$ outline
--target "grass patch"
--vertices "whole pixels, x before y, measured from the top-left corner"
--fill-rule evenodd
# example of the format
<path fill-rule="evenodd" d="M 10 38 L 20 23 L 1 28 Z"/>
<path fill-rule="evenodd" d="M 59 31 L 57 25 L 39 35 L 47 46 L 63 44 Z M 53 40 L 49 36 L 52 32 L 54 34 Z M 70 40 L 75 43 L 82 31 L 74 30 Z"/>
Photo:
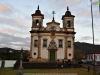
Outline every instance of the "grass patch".
<path fill-rule="evenodd" d="M 87 72 L 87 69 L 83 68 L 82 69 L 81 71 L 80 68 L 67 68 L 65 69 L 23 69 L 23 72 L 26 73 L 77 73 L 77 75 L 93 75 L 93 70 L 90 70 L 90 72 Z M 15 70 L 12 68 L 0 68 L 0 75 L 16 75 L 18 71 L 19 70 Z M 98 72 L 96 72 L 96 75 L 98 75 Z"/>

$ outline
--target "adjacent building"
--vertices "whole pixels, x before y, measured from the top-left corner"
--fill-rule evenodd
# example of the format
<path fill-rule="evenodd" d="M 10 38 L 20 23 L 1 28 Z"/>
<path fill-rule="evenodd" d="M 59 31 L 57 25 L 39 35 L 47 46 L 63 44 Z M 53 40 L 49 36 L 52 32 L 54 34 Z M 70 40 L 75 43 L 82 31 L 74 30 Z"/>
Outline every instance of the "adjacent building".
<path fill-rule="evenodd" d="M 87 54 L 87 62 L 93 62 L 94 60 L 94 53 L 95 55 L 95 60 L 96 62 L 100 62 L 100 50 L 96 50 Z"/>

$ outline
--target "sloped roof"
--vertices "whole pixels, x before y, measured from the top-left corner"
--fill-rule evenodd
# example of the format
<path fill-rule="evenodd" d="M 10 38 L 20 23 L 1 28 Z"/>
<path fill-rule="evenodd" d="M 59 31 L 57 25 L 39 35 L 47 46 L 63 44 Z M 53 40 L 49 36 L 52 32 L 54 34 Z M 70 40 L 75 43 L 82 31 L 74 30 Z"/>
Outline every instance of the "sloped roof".
<path fill-rule="evenodd" d="M 100 54 L 100 50 L 97 50 L 93 51 L 87 54 Z"/>

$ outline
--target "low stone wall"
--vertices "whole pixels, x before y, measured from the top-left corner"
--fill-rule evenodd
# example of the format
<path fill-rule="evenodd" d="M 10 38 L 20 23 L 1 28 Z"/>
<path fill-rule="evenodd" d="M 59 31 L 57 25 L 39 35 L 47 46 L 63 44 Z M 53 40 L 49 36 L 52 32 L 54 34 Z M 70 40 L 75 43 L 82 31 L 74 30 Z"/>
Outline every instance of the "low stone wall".
<path fill-rule="evenodd" d="M 79 68 L 81 66 L 78 64 L 72 64 L 74 65 L 69 64 L 71 65 L 59 63 L 55 62 L 41 63 L 37 62 L 39 63 L 35 62 L 23 62 L 22 64 L 24 69 L 53 69 L 57 68 L 61 69 L 63 64 L 63 68 Z M 18 62 L 16 63 L 15 63 L 13 68 L 16 69 L 20 68 L 19 67 L 19 64 L 21 63 Z"/>

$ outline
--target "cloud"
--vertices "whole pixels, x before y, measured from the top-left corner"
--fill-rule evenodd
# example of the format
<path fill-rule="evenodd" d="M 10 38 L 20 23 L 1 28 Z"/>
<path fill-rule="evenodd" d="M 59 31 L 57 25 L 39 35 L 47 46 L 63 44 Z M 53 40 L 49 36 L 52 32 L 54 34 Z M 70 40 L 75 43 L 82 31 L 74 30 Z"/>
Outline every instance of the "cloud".
<path fill-rule="evenodd" d="M 91 19 L 91 10 L 82 9 L 81 11 L 78 11 L 79 9 L 78 9 L 75 11 L 75 16 L 77 16 L 77 17 L 82 17 L 82 18 L 90 18 Z M 93 12 L 93 16 L 94 18 L 100 18 L 100 15 L 99 12 L 96 11 Z M 77 11 L 78 11 L 78 12 Z"/>
<path fill-rule="evenodd" d="M 25 17 L 18 15 L 13 16 L 15 17 L 0 17 L 0 24 L 9 26 L 13 26 L 14 28 L 14 26 L 19 27 L 25 27 L 29 25 L 27 24 L 31 24 L 25 19 Z"/>
<path fill-rule="evenodd" d="M 50 19 L 48 20 L 52 19 L 52 14 L 47 12 L 44 12 L 45 16 L 45 18 Z"/>
<path fill-rule="evenodd" d="M 19 11 L 20 10 L 15 9 L 13 5 L 9 4 L 0 4 L 0 14 L 1 12 L 0 19 L 0 24 L 7 27 L 11 27 L 19 29 L 20 29 L 24 28 L 22 29 L 28 28 L 29 30 L 28 26 L 29 27 L 30 24 L 31 26 L 30 22 L 31 24 L 30 20 L 32 20 L 28 18 L 30 17 L 26 18 L 28 17 L 26 16 Z M 2 14 L 3 14 L 3 15 L 2 16 Z"/>
<path fill-rule="evenodd" d="M 83 1 L 79 0 L 73 0 L 75 1 L 67 0 L 49 0 L 51 6 L 55 6 L 62 7 L 60 8 L 67 6 L 65 5 L 70 6 L 75 5 Z"/>
<path fill-rule="evenodd" d="M 79 18 L 75 19 L 75 25 L 76 25 L 82 28 L 82 27 L 87 28 L 92 28 L 92 22 L 91 18 L 85 18 L 77 17 Z M 97 26 L 100 26 L 100 22 L 99 19 L 94 18 L 93 24 L 95 29 L 98 30 L 100 28 Z"/>
<path fill-rule="evenodd" d="M 17 30 L 13 28 L 7 28 L 1 27 L 0 29 L 0 33 L 3 33 L 1 32 L 8 34 L 12 35 L 12 34 L 17 36 L 24 37 L 22 38 L 30 36 L 30 33 L 27 29 L 23 31 L 21 30 Z M 26 35 L 25 36 L 25 34 L 26 34 Z"/>
<path fill-rule="evenodd" d="M 85 36 L 81 37 L 82 42 L 83 41 L 86 41 L 93 40 L 93 37 L 89 36 Z M 94 41 L 96 41 L 96 42 L 100 40 L 97 38 L 95 38 Z"/>
<path fill-rule="evenodd" d="M 13 10 L 13 6 L 10 4 L 0 4 L 0 13 L 5 15 L 10 14 L 14 13 L 13 12 L 12 8 Z"/>
<path fill-rule="evenodd" d="M 19 49 L 23 47 L 26 49 L 29 49 L 30 41 L 30 36 L 29 38 L 30 34 L 29 31 L 31 27 L 31 18 L 28 17 L 28 19 L 26 15 L 22 14 L 19 10 L 15 9 L 13 5 L 9 4 L 0 4 L 0 47 L 8 47 L 16 49 Z"/>
<path fill-rule="evenodd" d="M 30 5 L 24 5 L 24 7 L 30 10 L 34 8 Z"/>
<path fill-rule="evenodd" d="M 84 36 L 80 38 L 82 39 L 80 40 L 91 40 L 93 38 L 89 36 Z"/>
<path fill-rule="evenodd" d="M 0 33 L 1 36 L 0 37 L 1 41 L 0 39 L 0 47 L 10 47 L 15 49 L 15 48 L 19 49 L 23 47 L 27 49 L 29 49 L 30 41 L 29 42 L 30 38 L 31 37 L 22 37 L 9 34 L 5 33 Z"/>

